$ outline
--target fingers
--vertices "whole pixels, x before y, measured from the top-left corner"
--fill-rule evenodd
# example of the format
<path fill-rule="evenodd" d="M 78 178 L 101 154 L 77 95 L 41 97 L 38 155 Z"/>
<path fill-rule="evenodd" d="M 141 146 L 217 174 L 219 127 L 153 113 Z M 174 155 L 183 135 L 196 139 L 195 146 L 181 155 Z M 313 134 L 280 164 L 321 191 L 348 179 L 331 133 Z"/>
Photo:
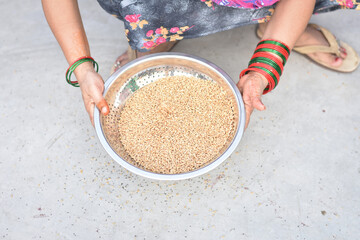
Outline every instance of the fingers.
<path fill-rule="evenodd" d="M 94 128 L 94 111 L 95 105 L 96 104 L 92 103 L 89 110 L 88 111 L 91 123 L 92 123 L 92 124 Z"/>
<path fill-rule="evenodd" d="M 104 83 L 100 75 L 93 70 L 89 71 L 86 71 L 80 74 L 75 77 L 79 78 L 80 87 L 82 94 L 83 99 L 86 110 L 88 113 L 91 121 L 94 126 L 94 113 L 95 105 L 99 109 L 100 113 L 104 115 L 108 115 L 110 111 L 108 104 L 102 95 L 104 90 Z"/>
<path fill-rule="evenodd" d="M 87 105 L 86 106 L 86 111 L 88 112 L 90 120 L 93 126 L 94 126 L 94 116 L 95 102 L 90 100 L 89 100 Z M 106 103 L 105 99 L 103 99 L 96 105 L 98 109 L 102 109 L 101 112 L 102 114 L 107 115 L 109 112 L 109 108 L 107 102 Z"/>
<path fill-rule="evenodd" d="M 106 115 L 109 114 L 109 108 L 108 104 L 104 98 L 102 94 L 103 91 L 97 88 L 93 91 L 92 92 L 92 98 L 95 103 L 96 106 L 102 114 Z"/>
<path fill-rule="evenodd" d="M 84 104 L 86 110 L 89 116 L 91 122 L 94 127 L 94 118 L 93 120 L 94 113 L 94 109 L 95 105 L 94 101 L 91 100 L 89 96 L 83 96 Z"/>
<path fill-rule="evenodd" d="M 246 119 L 245 124 L 245 129 L 247 129 L 250 119 L 250 117 L 253 111 L 253 107 L 251 105 L 245 104 Z"/>
<path fill-rule="evenodd" d="M 102 94 L 102 90 L 98 88 L 90 88 L 93 90 L 86 93 L 83 92 L 83 100 L 85 105 L 86 111 L 87 111 L 91 121 L 91 122 L 94 127 L 94 113 L 95 105 L 103 115 L 108 115 L 109 113 L 109 107 L 106 101 L 103 97 Z"/>
<path fill-rule="evenodd" d="M 262 111 L 266 109 L 265 105 L 262 102 L 260 97 L 256 97 L 252 99 L 252 106 L 256 109 L 260 111 Z"/>
<path fill-rule="evenodd" d="M 254 109 L 256 109 L 260 111 L 262 111 L 266 109 L 265 105 L 262 103 L 260 97 L 253 97 L 251 98 L 247 98 L 250 100 L 247 100 L 244 102 L 246 115 L 245 129 L 246 129 L 249 123 L 250 119 L 250 117 Z"/>
<path fill-rule="evenodd" d="M 103 97 L 96 105 L 99 110 L 100 110 L 102 114 L 107 115 L 109 114 L 109 107 L 105 99 Z"/>
<path fill-rule="evenodd" d="M 88 109 L 91 111 L 88 111 L 92 125 L 94 126 L 94 113 L 95 105 L 104 116 L 108 115 L 110 110 L 109 109 L 108 103 L 106 101 L 103 97 L 102 95 L 101 95 L 94 98 L 94 102 L 91 105 L 91 109 Z"/>

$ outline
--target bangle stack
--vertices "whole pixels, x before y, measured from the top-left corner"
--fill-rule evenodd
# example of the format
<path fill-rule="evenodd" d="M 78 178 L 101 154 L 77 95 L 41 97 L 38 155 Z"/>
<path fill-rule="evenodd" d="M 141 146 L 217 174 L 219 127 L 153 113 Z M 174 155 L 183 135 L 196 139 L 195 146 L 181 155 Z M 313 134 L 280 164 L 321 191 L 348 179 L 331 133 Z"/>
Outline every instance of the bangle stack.
<path fill-rule="evenodd" d="M 266 77 L 268 82 L 268 86 L 264 90 L 263 94 L 267 93 L 274 89 L 278 84 L 282 72 L 290 53 L 290 48 L 286 44 L 276 40 L 270 39 L 266 39 L 259 42 L 249 63 L 247 69 L 243 70 L 240 74 L 240 78 L 247 74 L 250 71 L 254 71 L 259 73 Z"/>
<path fill-rule="evenodd" d="M 66 79 L 67 83 L 75 87 L 79 87 L 79 85 L 78 81 L 71 81 L 71 76 L 73 72 L 76 68 L 77 67 L 81 64 L 85 62 L 92 62 L 94 67 L 97 73 L 99 68 L 99 67 L 97 62 L 91 57 L 90 56 L 86 56 L 78 59 L 72 64 L 70 66 L 67 70 L 66 73 Z"/>

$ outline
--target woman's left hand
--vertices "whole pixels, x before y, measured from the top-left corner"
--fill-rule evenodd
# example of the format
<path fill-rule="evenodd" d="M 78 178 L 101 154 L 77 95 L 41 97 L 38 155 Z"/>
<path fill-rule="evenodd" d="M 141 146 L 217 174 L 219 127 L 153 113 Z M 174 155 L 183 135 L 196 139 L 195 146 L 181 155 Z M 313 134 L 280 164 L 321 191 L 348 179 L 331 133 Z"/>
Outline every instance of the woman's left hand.
<path fill-rule="evenodd" d="M 262 75 L 261 74 L 256 72 L 250 71 L 249 73 L 242 77 L 239 81 L 237 85 L 242 95 L 245 107 L 246 117 L 245 130 L 249 124 L 250 116 L 255 108 L 256 109 L 260 111 L 261 111 L 266 109 L 265 105 L 262 103 L 261 98 L 262 95 L 264 90 L 268 84 L 268 82 L 266 78 Z"/>

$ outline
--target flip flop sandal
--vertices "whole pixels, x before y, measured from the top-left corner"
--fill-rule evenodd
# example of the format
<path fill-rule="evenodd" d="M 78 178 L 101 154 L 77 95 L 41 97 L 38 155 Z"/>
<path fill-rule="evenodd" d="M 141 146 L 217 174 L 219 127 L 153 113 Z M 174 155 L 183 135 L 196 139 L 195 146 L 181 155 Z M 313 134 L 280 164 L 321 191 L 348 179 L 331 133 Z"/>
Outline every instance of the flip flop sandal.
<path fill-rule="evenodd" d="M 172 42 L 167 42 L 168 44 L 167 48 L 160 50 L 158 48 L 154 48 L 154 49 L 149 51 L 150 54 L 155 53 L 166 52 L 170 52 L 175 46 L 179 41 L 170 41 Z M 129 62 L 132 62 L 130 61 L 134 60 L 139 57 L 138 55 L 138 51 L 136 50 L 134 50 L 129 46 L 127 50 L 127 53 Z M 119 61 L 117 60 L 112 67 L 110 73 L 110 75 L 114 73 L 116 71 L 121 67 L 121 61 Z"/>
<path fill-rule="evenodd" d="M 345 43 L 336 39 L 336 37 L 328 30 L 322 27 L 315 24 L 308 24 L 312 27 L 321 31 L 325 38 L 329 42 L 329 46 L 316 45 L 299 47 L 294 47 L 292 50 L 306 56 L 308 58 L 322 66 L 338 72 L 353 72 L 358 67 L 360 62 L 359 57 L 355 50 L 352 47 Z M 311 57 L 306 54 L 321 52 L 326 53 L 330 53 L 340 57 L 340 48 L 345 48 L 347 55 L 340 66 L 336 67 L 332 66 L 327 63 L 320 60 L 315 57 Z M 261 39 L 262 35 L 258 27 L 256 31 L 257 36 Z"/>

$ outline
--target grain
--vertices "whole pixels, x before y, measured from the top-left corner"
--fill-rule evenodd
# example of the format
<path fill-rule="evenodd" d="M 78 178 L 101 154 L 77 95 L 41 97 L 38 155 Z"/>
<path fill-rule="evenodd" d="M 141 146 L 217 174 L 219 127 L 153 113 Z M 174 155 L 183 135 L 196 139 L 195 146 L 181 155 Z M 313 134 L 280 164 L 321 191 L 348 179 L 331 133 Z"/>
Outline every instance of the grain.
<path fill-rule="evenodd" d="M 175 76 L 161 79 L 138 90 L 128 99 L 121 113 L 118 125 L 121 141 L 126 151 L 138 166 L 146 170 L 157 173 L 174 174 L 188 172 L 202 167 L 214 160 L 218 156 L 229 141 L 234 128 L 234 107 L 232 101 L 227 97 L 227 93 L 217 84 L 211 81 L 191 77 Z"/>

